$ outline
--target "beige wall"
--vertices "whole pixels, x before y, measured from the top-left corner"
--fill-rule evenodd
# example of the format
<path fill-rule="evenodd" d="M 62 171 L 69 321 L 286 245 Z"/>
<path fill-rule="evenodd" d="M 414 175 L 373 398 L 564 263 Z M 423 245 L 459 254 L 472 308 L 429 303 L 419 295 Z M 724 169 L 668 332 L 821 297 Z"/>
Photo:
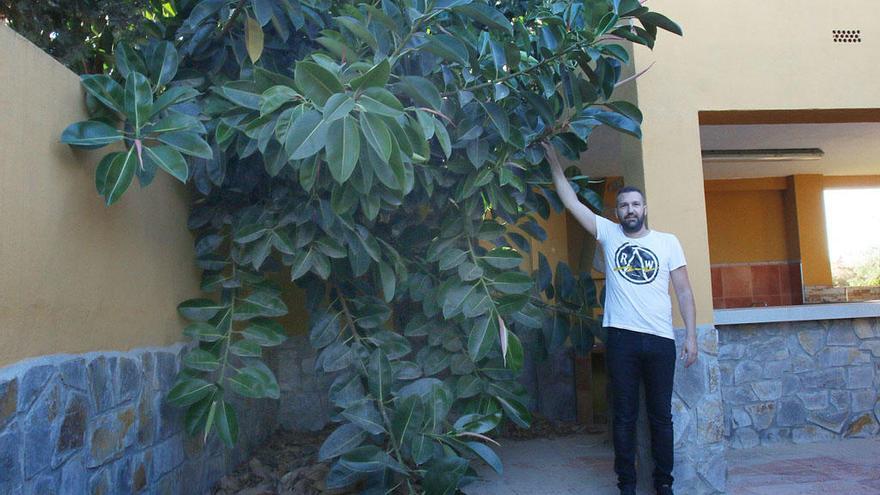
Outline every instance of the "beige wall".
<path fill-rule="evenodd" d="M 187 208 L 184 188 L 162 175 L 145 191 L 135 184 L 119 203 L 107 208 L 94 189 L 94 169 L 100 154 L 75 152 L 58 141 L 61 131 L 70 123 L 87 118 L 77 76 L 0 23 L 0 367 L 25 358 L 46 354 L 128 349 L 136 347 L 169 344 L 181 339 L 182 322 L 176 314 L 177 303 L 198 293 L 198 275 L 193 262 L 192 238 L 186 227 Z"/>
<path fill-rule="evenodd" d="M 642 70 L 654 61 L 656 65 L 637 82 L 638 102 L 645 115 L 642 148 L 644 183 L 648 194 L 652 227 L 676 233 L 683 243 L 697 302 L 698 323 L 712 323 L 711 285 L 698 118 L 699 110 L 880 108 L 880 92 L 876 89 L 880 74 L 880 65 L 874 63 L 880 50 L 877 37 L 869 34 L 880 32 L 880 16 L 867 14 L 874 12 L 876 5 L 868 0 L 853 0 L 845 5 L 819 0 L 742 0 L 734 2 L 713 0 L 652 0 L 650 7 L 669 16 L 681 25 L 686 35 L 681 38 L 662 31 L 654 52 L 640 47 L 635 48 L 636 70 Z M 832 43 L 833 29 L 861 29 L 863 43 Z"/>

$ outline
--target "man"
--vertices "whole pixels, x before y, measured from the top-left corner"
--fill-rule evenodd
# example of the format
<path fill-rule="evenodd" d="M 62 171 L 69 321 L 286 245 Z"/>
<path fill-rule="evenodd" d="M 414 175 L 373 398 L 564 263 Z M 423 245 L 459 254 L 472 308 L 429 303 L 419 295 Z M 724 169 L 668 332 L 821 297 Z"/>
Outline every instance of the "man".
<path fill-rule="evenodd" d="M 636 483 L 635 457 L 636 445 L 636 424 L 639 408 L 639 385 L 644 383 L 647 412 L 651 434 L 651 449 L 655 467 L 653 475 L 657 495 L 672 495 L 673 435 L 671 400 L 675 363 L 675 348 L 669 287 L 670 279 L 677 296 L 679 307 L 687 332 L 681 355 L 687 368 L 697 359 L 694 302 L 681 245 L 674 235 L 651 230 L 646 226 L 647 206 L 643 193 L 637 188 L 629 187 L 621 188 L 616 199 L 616 209 L 619 225 L 595 214 L 580 202 L 564 174 L 557 154 L 551 145 L 544 143 L 557 193 L 565 206 L 585 229 L 596 238 L 603 248 L 606 274 L 606 290 L 603 327 L 607 327 L 607 362 L 613 399 L 612 428 L 618 486 L 622 495 L 634 495 Z"/>

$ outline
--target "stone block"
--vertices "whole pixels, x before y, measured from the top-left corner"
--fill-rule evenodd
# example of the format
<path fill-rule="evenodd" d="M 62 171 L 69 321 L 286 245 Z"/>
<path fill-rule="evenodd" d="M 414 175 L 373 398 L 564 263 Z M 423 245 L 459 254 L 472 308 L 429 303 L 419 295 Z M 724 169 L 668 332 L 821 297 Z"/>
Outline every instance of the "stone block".
<path fill-rule="evenodd" d="M 834 408 L 838 410 L 842 410 L 849 411 L 850 407 L 850 399 L 849 392 L 845 390 L 829 390 L 829 399 L 830 405 Z"/>
<path fill-rule="evenodd" d="M 829 395 L 827 390 L 803 392 L 797 394 L 798 398 L 800 398 L 804 405 L 805 409 L 810 410 L 824 410 L 829 405 Z"/>
<path fill-rule="evenodd" d="M 720 382 L 722 387 L 730 386 L 734 384 L 734 369 L 738 363 L 734 361 L 719 361 Z"/>
<path fill-rule="evenodd" d="M 762 341 L 757 340 L 749 345 L 747 353 L 752 360 L 762 363 L 769 361 L 783 360 L 789 357 L 790 353 L 784 337 L 773 337 Z"/>
<path fill-rule="evenodd" d="M 760 439 L 758 434 L 753 428 L 742 428 L 735 431 L 731 440 L 730 446 L 735 449 L 746 449 L 756 447 L 760 444 Z"/>
<path fill-rule="evenodd" d="M 802 349 L 811 356 L 816 354 L 825 346 L 825 332 L 820 329 L 812 329 L 808 330 L 803 330 L 798 332 L 797 337 Z"/>
<path fill-rule="evenodd" d="M 29 410 L 32 405 L 43 390 L 49 380 L 55 374 L 55 367 L 51 365 L 41 365 L 29 369 L 21 376 L 18 387 L 18 411 L 23 412 Z"/>
<path fill-rule="evenodd" d="M 761 379 L 763 372 L 762 366 L 756 362 L 750 361 L 741 361 L 736 367 L 734 371 L 734 383 L 738 385 L 741 384 L 759 380 Z"/>
<path fill-rule="evenodd" d="M 750 426 L 752 425 L 752 420 L 750 415 L 746 412 L 745 408 L 737 406 L 732 408 L 731 411 L 732 428 L 737 429 Z"/>
<path fill-rule="evenodd" d="M 880 336 L 876 332 L 872 325 L 870 320 L 864 319 L 857 319 L 852 322 L 854 331 L 856 335 L 859 339 L 867 339 Z"/>
<path fill-rule="evenodd" d="M 47 471 L 41 473 L 28 482 L 25 483 L 23 491 L 24 495 L 56 495 L 60 493 L 61 472 L 55 472 Z"/>
<path fill-rule="evenodd" d="M 92 400 L 97 414 L 105 412 L 115 403 L 114 398 L 113 376 L 116 368 L 116 357 L 109 358 L 101 356 L 94 359 L 88 364 L 87 373 L 91 388 Z"/>
<path fill-rule="evenodd" d="M 116 376 L 116 404 L 120 404 L 130 400 L 136 399 L 140 391 L 141 383 L 141 371 L 138 366 L 138 361 L 125 357 L 121 357 L 118 362 L 118 370 Z"/>
<path fill-rule="evenodd" d="M 764 365 L 763 378 L 768 379 L 781 379 L 785 373 L 791 371 L 792 367 L 791 360 L 782 360 L 780 361 L 774 361 L 768 362 Z"/>
<path fill-rule="evenodd" d="M 22 440 L 16 424 L 0 433 L 0 493 L 11 493 L 15 488 L 20 486 L 23 478 L 21 458 L 20 454 L 21 452 Z"/>
<path fill-rule="evenodd" d="M 751 385 L 753 391 L 758 400 L 765 401 L 769 401 L 779 399 L 782 394 L 782 384 L 781 380 L 764 380 L 766 381 L 753 382 Z"/>
<path fill-rule="evenodd" d="M 697 461 L 697 471 L 703 480 L 708 486 L 706 491 L 699 490 L 694 493 L 726 493 L 726 488 L 727 470 L 728 466 L 723 447 L 719 446 L 717 447 L 703 450 Z"/>
<path fill-rule="evenodd" d="M 859 412 L 870 411 L 876 401 L 880 396 L 880 392 L 870 388 L 866 389 L 853 391 L 850 394 L 850 403 L 852 412 Z"/>
<path fill-rule="evenodd" d="M 175 354 L 168 352 L 157 352 L 154 354 L 156 366 L 156 379 L 157 391 L 164 394 L 171 388 L 176 378 L 178 367 Z"/>
<path fill-rule="evenodd" d="M 792 397 L 788 397 L 782 399 L 779 403 L 779 408 L 776 419 L 777 425 L 785 427 L 798 426 L 804 424 L 806 417 L 806 411 L 803 405 L 798 398 Z"/>
<path fill-rule="evenodd" d="M 874 413 L 875 419 L 879 424 L 880 422 L 880 400 L 879 400 L 875 403 L 874 408 Z"/>
<path fill-rule="evenodd" d="M 152 454 L 146 453 L 134 457 L 131 461 L 130 478 L 129 484 L 131 489 L 131 493 L 138 494 L 148 492 L 152 482 L 151 473 L 151 466 Z M 201 478 L 196 478 L 192 481 L 199 480 Z"/>
<path fill-rule="evenodd" d="M 816 358 L 803 354 L 798 355 L 793 355 L 791 358 L 791 367 L 790 371 L 797 373 L 808 371 L 812 371 L 817 369 Z"/>
<path fill-rule="evenodd" d="M 87 447 L 88 454 L 87 465 L 90 468 L 98 467 L 116 459 L 120 458 L 125 448 L 133 444 L 136 437 L 136 416 L 133 406 L 128 407 L 96 417 L 92 423 L 92 430 L 88 440 Z"/>
<path fill-rule="evenodd" d="M 826 389 L 844 388 L 846 383 L 844 368 L 833 368 L 821 369 L 800 374 L 801 385 L 806 389 L 813 389 L 817 390 Z"/>
<path fill-rule="evenodd" d="M 823 428 L 812 425 L 807 425 L 802 427 L 793 428 L 791 434 L 792 441 L 797 444 L 820 442 L 830 441 L 838 437 L 835 434 Z"/>
<path fill-rule="evenodd" d="M 110 467 L 108 466 L 94 473 L 89 481 L 89 491 L 88 493 L 96 495 L 101 495 L 114 493 L 113 486 L 112 471 Z"/>
<path fill-rule="evenodd" d="M 697 428 L 698 439 L 703 443 L 711 443 L 720 442 L 724 437 L 724 429 L 722 404 L 720 398 L 708 398 L 699 404 L 696 410 Z"/>
<path fill-rule="evenodd" d="M 775 402 L 761 402 L 761 403 L 746 405 L 745 409 L 751 417 L 755 429 L 760 431 L 768 428 L 771 424 L 776 414 L 777 406 Z"/>
<path fill-rule="evenodd" d="M 723 392 L 723 397 L 725 402 L 732 405 L 738 405 L 747 404 L 753 402 L 757 399 L 750 385 L 746 384 L 747 385 L 726 387 Z"/>
<path fill-rule="evenodd" d="M 153 469 L 156 477 L 161 477 L 172 471 L 183 463 L 184 459 L 184 447 L 181 435 L 176 435 L 156 445 L 152 449 L 152 457 Z"/>
<path fill-rule="evenodd" d="M 826 337 L 826 345 L 831 346 L 853 346 L 858 344 L 858 338 L 854 332 L 851 320 L 836 320 L 831 324 Z"/>
<path fill-rule="evenodd" d="M 875 436 L 878 430 L 878 423 L 871 413 L 865 413 L 858 416 L 850 422 L 845 431 L 844 436 L 848 437 L 863 438 Z"/>
<path fill-rule="evenodd" d="M 791 374 L 785 374 L 782 379 L 782 396 L 790 396 L 802 390 L 803 385 L 799 376 Z"/>
<path fill-rule="evenodd" d="M 57 467 L 83 447 L 90 407 L 89 403 L 85 395 L 78 393 L 70 393 L 67 399 L 52 457 L 52 466 Z"/>
<path fill-rule="evenodd" d="M 861 343 L 860 349 L 870 352 L 873 357 L 876 358 L 880 357 L 880 340 L 866 340 Z"/>
<path fill-rule="evenodd" d="M 182 488 L 186 482 L 182 477 L 182 470 L 179 469 L 167 474 L 158 481 L 156 491 L 156 495 L 176 495 L 183 492 Z"/>
<path fill-rule="evenodd" d="M 769 428 L 759 432 L 759 437 L 762 445 L 771 445 L 790 442 L 792 433 L 790 428 Z"/>
<path fill-rule="evenodd" d="M 824 411 L 818 411 L 809 413 L 807 417 L 808 421 L 821 427 L 838 434 L 842 433 L 843 429 L 847 422 L 849 415 L 848 411 L 841 411 L 833 408 L 829 408 Z"/>
<path fill-rule="evenodd" d="M 156 360 L 153 352 L 145 352 L 140 355 L 141 378 L 144 388 L 151 387 L 155 389 L 159 386 L 156 375 Z"/>
<path fill-rule="evenodd" d="M 145 385 L 144 389 L 141 393 L 137 403 L 138 421 L 137 440 L 139 445 L 144 448 L 152 445 L 155 437 L 156 429 L 156 423 L 155 418 L 158 410 L 156 406 L 156 397 L 152 385 Z"/>
<path fill-rule="evenodd" d="M 819 353 L 818 358 L 818 363 L 821 368 L 826 368 L 842 366 L 847 366 L 857 364 L 865 364 L 870 362 L 870 355 L 867 351 L 863 351 L 853 347 L 828 347 Z"/>
<path fill-rule="evenodd" d="M 712 355 L 717 355 L 719 351 L 719 343 L 717 330 L 713 328 L 706 328 L 704 329 L 698 329 L 697 332 L 698 348 L 701 353 Z"/>
<path fill-rule="evenodd" d="M 866 365 L 864 366 L 859 366 L 849 367 L 847 370 L 847 382 L 846 387 L 849 389 L 855 389 L 868 388 L 873 386 L 874 378 L 874 369 L 873 365 Z"/>
<path fill-rule="evenodd" d="M 76 358 L 65 361 L 58 366 L 62 382 L 67 387 L 88 393 L 89 388 L 88 380 L 86 372 L 86 363 L 84 358 Z"/>
<path fill-rule="evenodd" d="M 66 495 L 78 495 L 87 493 L 88 479 L 88 472 L 84 463 L 81 454 L 68 460 L 61 469 L 61 488 L 60 493 Z"/>
<path fill-rule="evenodd" d="M 721 346 L 719 349 L 718 360 L 739 360 L 744 358 L 746 353 L 747 347 L 745 343 L 728 343 Z"/>
<path fill-rule="evenodd" d="M 62 406 L 61 387 L 60 380 L 54 379 L 46 386 L 41 395 L 34 401 L 22 423 L 23 445 L 18 448 L 23 448 L 23 468 L 25 479 L 30 479 L 36 474 L 49 466 L 53 452 L 53 446 L 51 440 L 55 434 L 56 426 L 56 419 L 60 416 Z"/>
<path fill-rule="evenodd" d="M 18 378 L 11 378 L 13 379 L 0 382 L 0 433 L 13 420 L 17 412 L 18 392 Z"/>
<path fill-rule="evenodd" d="M 679 445 L 681 441 L 685 438 L 685 434 L 688 430 L 692 419 L 690 411 L 684 402 L 676 396 L 674 394 L 671 403 L 671 407 L 673 422 L 673 439 L 674 445 Z"/>

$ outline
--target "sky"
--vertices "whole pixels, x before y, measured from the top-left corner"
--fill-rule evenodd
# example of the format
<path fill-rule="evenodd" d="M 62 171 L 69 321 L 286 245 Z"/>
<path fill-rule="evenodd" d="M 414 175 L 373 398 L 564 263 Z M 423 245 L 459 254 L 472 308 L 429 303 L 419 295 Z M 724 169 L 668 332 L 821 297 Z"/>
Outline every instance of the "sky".
<path fill-rule="evenodd" d="M 843 264 L 848 264 L 855 260 L 867 250 L 873 247 L 880 247 L 880 188 L 872 189 L 841 189 L 825 190 L 824 194 L 826 218 L 826 225 L 829 243 L 829 254 L 832 262 L 842 257 Z"/>

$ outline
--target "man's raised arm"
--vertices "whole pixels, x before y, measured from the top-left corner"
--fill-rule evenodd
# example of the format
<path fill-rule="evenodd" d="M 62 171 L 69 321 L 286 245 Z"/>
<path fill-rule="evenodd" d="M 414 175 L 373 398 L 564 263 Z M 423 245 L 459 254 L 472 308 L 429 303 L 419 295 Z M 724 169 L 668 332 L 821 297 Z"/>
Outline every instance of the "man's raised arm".
<path fill-rule="evenodd" d="M 597 226 L 596 215 L 586 206 L 579 201 L 576 194 L 564 174 L 558 155 L 552 145 L 544 141 L 542 144 L 546 152 L 546 156 L 551 168 L 553 181 L 558 195 L 565 206 L 582 226 L 595 238 L 597 234 Z"/>

